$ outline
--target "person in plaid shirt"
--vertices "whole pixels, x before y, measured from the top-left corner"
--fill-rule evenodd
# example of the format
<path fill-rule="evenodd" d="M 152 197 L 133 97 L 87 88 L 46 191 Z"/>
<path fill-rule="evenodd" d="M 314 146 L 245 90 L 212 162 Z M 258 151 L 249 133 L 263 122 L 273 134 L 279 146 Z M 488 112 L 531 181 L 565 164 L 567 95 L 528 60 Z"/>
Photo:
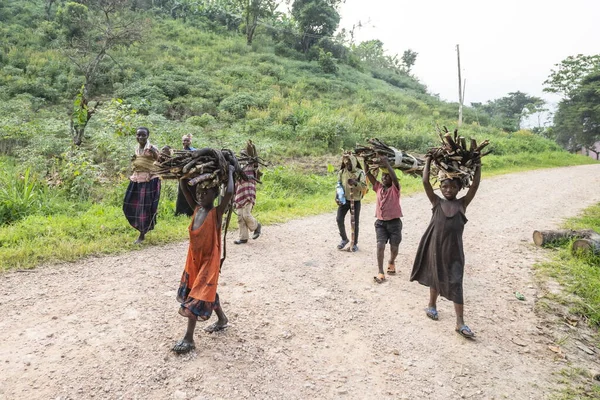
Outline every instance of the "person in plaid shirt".
<path fill-rule="evenodd" d="M 248 242 L 249 236 L 249 231 L 253 232 L 252 239 L 257 239 L 261 234 L 261 224 L 252 216 L 252 210 L 256 202 L 256 188 L 258 163 L 249 163 L 242 169 L 249 179 L 246 181 L 240 180 L 237 185 L 234 203 L 238 215 L 239 235 L 239 239 L 234 241 L 234 244 L 244 244 Z M 243 150 L 241 154 L 247 154 Z"/>

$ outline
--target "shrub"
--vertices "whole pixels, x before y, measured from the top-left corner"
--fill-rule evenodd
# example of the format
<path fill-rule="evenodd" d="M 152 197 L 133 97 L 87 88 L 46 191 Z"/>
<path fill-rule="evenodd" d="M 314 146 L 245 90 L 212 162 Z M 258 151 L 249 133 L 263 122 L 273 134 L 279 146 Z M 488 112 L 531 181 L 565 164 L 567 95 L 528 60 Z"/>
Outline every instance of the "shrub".
<path fill-rule="evenodd" d="M 47 187 L 37 176 L 33 174 L 30 168 L 26 168 L 23 173 L 17 172 L 10 174 L 3 175 L 0 184 L 0 225 L 14 222 L 27 216 L 38 212 L 43 205 L 49 198 Z"/>
<path fill-rule="evenodd" d="M 331 52 L 326 52 L 319 48 L 319 56 L 318 61 L 321 68 L 325 73 L 330 73 L 334 74 L 338 72 L 338 67 L 333 57 Z"/>
<path fill-rule="evenodd" d="M 204 114 L 200 116 L 195 116 L 189 117 L 186 121 L 186 123 L 196 126 L 205 127 L 211 125 L 215 122 L 215 118 L 212 115 L 208 114 Z"/>
<path fill-rule="evenodd" d="M 236 93 L 224 99 L 219 106 L 219 109 L 228 112 L 236 118 L 244 118 L 248 110 L 253 107 L 259 108 L 263 108 L 267 106 L 270 99 L 266 99 L 263 97 L 248 93 Z"/>

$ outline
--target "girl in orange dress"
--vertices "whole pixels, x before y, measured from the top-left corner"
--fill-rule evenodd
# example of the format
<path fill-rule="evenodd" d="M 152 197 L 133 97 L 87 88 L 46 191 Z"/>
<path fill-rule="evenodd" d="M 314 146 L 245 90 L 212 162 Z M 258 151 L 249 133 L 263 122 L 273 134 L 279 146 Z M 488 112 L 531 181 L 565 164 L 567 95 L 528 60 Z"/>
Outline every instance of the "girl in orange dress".
<path fill-rule="evenodd" d="M 193 337 L 197 320 L 208 320 L 214 310 L 219 320 L 206 328 L 209 333 L 224 329 L 227 325 L 228 321 L 220 305 L 217 287 L 220 270 L 221 250 L 221 235 L 222 217 L 233 195 L 234 185 L 233 175 L 234 167 L 229 164 L 227 188 L 218 206 L 214 208 L 214 202 L 219 194 L 218 185 L 206 188 L 198 185 L 196 191 L 196 196 L 192 195 L 189 185 L 185 181 L 180 181 L 180 187 L 191 207 L 195 209 L 189 229 L 190 239 L 186 263 L 177 296 L 177 300 L 182 304 L 178 313 L 188 319 L 187 330 L 184 337 L 176 343 L 172 350 L 177 353 L 186 353 L 194 349 L 195 345 Z"/>

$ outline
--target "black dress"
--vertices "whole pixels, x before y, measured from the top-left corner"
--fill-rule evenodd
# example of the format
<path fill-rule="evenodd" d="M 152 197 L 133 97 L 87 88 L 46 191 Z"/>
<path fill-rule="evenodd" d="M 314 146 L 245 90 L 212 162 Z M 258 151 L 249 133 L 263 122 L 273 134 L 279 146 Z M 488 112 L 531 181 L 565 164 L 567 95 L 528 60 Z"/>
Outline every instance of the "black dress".
<path fill-rule="evenodd" d="M 175 211 L 175 215 L 182 215 L 184 214 L 191 217 L 194 213 L 194 209 L 190 206 L 181 190 L 178 185 L 177 197 Z M 191 151 L 195 150 L 195 148 L 191 147 L 186 151 Z M 190 189 L 195 193 L 195 186 Z M 185 150 L 187 149 L 182 149 Z"/>
<path fill-rule="evenodd" d="M 464 213 L 464 207 L 461 199 L 451 201 L 461 202 L 458 212 L 450 218 L 444 214 L 441 203 L 450 201 L 440 198 L 438 202 L 432 209 L 433 214 L 431 221 L 420 242 L 409 281 L 417 281 L 423 285 L 436 289 L 440 295 L 457 304 L 463 304 L 463 290 L 464 256 L 462 236 L 465 225 L 468 221 Z"/>
<path fill-rule="evenodd" d="M 175 215 L 180 215 L 184 214 L 191 217 L 193 215 L 194 211 L 190 206 L 180 188 L 178 186 L 177 198 L 176 202 Z"/>

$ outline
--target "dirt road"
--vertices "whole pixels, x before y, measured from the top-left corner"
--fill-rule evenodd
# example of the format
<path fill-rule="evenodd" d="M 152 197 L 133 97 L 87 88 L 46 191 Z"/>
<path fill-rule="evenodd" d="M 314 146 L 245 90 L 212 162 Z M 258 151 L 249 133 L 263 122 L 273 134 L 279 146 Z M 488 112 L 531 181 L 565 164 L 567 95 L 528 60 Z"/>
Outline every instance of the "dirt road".
<path fill-rule="evenodd" d="M 547 251 L 535 248 L 531 241 L 532 230 L 553 228 L 583 208 L 600 201 L 600 164 L 521 173 L 482 180 L 479 193 L 468 209 L 464 238 L 466 258 L 465 283 L 466 321 L 477 334 L 477 341 L 468 341 L 455 333 L 452 302 L 439 301 L 440 321 L 434 322 L 425 317 L 428 289 L 408 280 L 415 250 L 432 214 L 424 193 L 402 199 L 404 231 L 397 265 L 401 273 L 379 286 L 371 279 L 376 272 L 373 205 L 363 207 L 359 253 L 340 252 L 335 248 L 339 240 L 333 213 L 264 228 L 262 237 L 244 246 L 231 245 L 234 235 L 229 235 L 229 252 L 218 289 L 231 323 L 226 331 L 207 335 L 199 322 L 196 338 L 197 351 L 182 357 L 170 352 L 171 345 L 184 334 L 186 321 L 178 315 L 175 294 L 184 263 L 188 243 L 149 248 L 115 257 L 90 258 L 76 263 L 46 266 L 25 272 L 13 272 L 0 275 L 0 399 L 332 399 L 503 399 L 544 399 L 557 388 L 554 373 L 564 367 L 566 362 L 548 349 L 551 339 L 543 333 L 544 317 L 533 313 L 539 291 L 532 279 L 531 265 L 547 256 Z M 525 302 L 515 299 L 515 290 L 525 294 Z"/>

